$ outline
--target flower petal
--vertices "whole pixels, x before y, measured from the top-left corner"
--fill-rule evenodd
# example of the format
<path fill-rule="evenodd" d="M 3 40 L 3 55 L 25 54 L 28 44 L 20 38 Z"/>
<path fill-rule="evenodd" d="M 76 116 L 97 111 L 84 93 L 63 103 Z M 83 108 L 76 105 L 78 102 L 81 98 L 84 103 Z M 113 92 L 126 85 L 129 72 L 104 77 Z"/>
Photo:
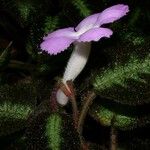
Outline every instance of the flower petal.
<path fill-rule="evenodd" d="M 42 50 L 44 50 L 48 52 L 50 54 L 56 55 L 56 54 L 61 52 L 68 48 L 73 41 L 74 43 L 74 39 L 69 38 L 65 37 L 53 37 L 51 38 L 46 40 L 42 42 L 40 46 Z"/>
<path fill-rule="evenodd" d="M 91 29 L 80 36 L 79 40 L 76 41 L 80 42 L 84 42 L 97 41 L 101 39 L 103 37 L 107 37 L 108 38 L 113 34 L 112 30 L 111 30 L 107 28 L 95 28 Z"/>
<path fill-rule="evenodd" d="M 85 28 L 86 31 L 92 28 L 96 22 L 98 18 L 99 14 L 100 13 L 96 13 L 96 14 L 91 15 L 82 20 L 75 29 L 78 33 L 78 30 L 80 33 L 80 30 L 84 30 Z"/>
<path fill-rule="evenodd" d="M 116 5 L 115 5 L 106 9 L 102 12 L 100 14 L 96 23 L 96 25 L 101 26 L 103 24 L 111 23 L 119 19 L 125 15 L 129 12 L 129 8 L 128 5 L 120 4 Z"/>
<path fill-rule="evenodd" d="M 74 37 L 75 32 L 73 27 L 67 27 L 69 28 L 60 29 L 48 34 L 47 36 L 43 37 L 43 41 L 44 40 L 54 37 Z"/>

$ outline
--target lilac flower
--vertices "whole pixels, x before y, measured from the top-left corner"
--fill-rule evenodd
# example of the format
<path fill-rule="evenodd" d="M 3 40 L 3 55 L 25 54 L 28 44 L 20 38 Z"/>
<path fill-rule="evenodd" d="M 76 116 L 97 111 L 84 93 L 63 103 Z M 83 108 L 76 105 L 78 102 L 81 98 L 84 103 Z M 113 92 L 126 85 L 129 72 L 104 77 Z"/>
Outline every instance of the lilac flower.
<path fill-rule="evenodd" d="M 104 37 L 108 38 L 113 34 L 112 30 L 111 30 L 107 28 L 101 27 L 101 25 L 114 22 L 115 21 L 126 15 L 129 10 L 128 5 L 119 4 L 113 6 L 106 9 L 100 13 L 94 14 L 90 16 L 89 16 L 80 22 L 76 28 L 70 27 L 62 29 L 57 30 L 49 34 L 45 37 L 42 39 L 44 40 L 41 44 L 41 49 L 47 51 L 49 54 L 54 55 L 63 51 L 66 49 L 73 43 L 75 47 L 73 52 L 70 58 L 63 76 L 62 82 L 65 84 L 67 80 L 73 80 L 77 77 L 84 67 L 88 59 L 91 47 L 91 41 L 97 41 Z M 64 105 L 67 103 L 68 99 L 61 90 L 58 90 L 57 95 L 57 99 L 58 103 Z"/>

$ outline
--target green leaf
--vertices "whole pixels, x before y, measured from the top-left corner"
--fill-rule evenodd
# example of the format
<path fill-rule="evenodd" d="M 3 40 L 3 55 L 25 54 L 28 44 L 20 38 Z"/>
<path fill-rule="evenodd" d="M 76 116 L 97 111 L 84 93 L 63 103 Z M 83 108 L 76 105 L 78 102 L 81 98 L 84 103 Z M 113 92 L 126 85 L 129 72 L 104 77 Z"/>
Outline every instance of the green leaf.
<path fill-rule="evenodd" d="M 20 130 L 26 127 L 26 122 L 30 114 L 33 110 L 35 106 L 37 97 L 36 96 L 36 90 L 33 84 L 21 83 L 17 83 L 19 84 L 11 85 L 4 85 L 0 86 L 0 136 L 10 134 Z"/>
<path fill-rule="evenodd" d="M 26 133 L 27 141 L 27 145 L 28 149 L 35 148 L 33 149 L 57 150 L 68 149 L 71 147 L 72 150 L 74 150 L 79 149 L 80 145 L 79 138 L 79 136 L 75 128 L 74 127 L 72 116 L 62 113 L 52 113 L 50 110 L 50 102 L 48 101 L 44 101 L 31 115 L 28 121 L 28 124 Z"/>
<path fill-rule="evenodd" d="M 80 14 L 81 14 L 81 16 L 85 17 L 91 14 L 91 10 L 88 8 L 86 2 L 83 0 L 73 0 L 71 1 L 74 6 L 78 9 Z"/>
<path fill-rule="evenodd" d="M 44 21 L 43 30 L 44 33 L 46 34 L 55 30 L 56 30 L 56 29 L 58 26 L 58 20 L 59 20 L 58 16 L 53 17 L 51 16 L 47 16 Z"/>
<path fill-rule="evenodd" d="M 47 120 L 46 129 L 46 136 L 47 136 L 50 149 L 54 150 L 58 150 L 61 149 L 61 144 L 63 141 L 61 140 L 63 140 L 61 136 L 62 128 L 62 119 L 59 115 L 55 114 L 52 114 Z"/>
<path fill-rule="evenodd" d="M 0 105 L 0 136 L 10 134 L 14 132 L 18 131 L 22 129 L 26 126 L 26 121 L 29 115 L 33 110 L 33 108 L 27 105 L 15 104 L 10 103 L 12 102 L 4 102 L 4 103 Z"/>
<path fill-rule="evenodd" d="M 149 85 L 150 79 L 150 55 L 149 55 L 143 59 L 141 59 L 133 55 L 125 65 L 121 65 L 115 64 L 114 68 L 110 68 L 106 69 L 103 73 L 97 74 L 95 78 L 94 77 L 93 85 L 96 92 L 99 95 L 106 98 L 113 99 L 118 102 L 121 103 L 135 105 L 143 103 L 149 103 L 150 101 L 149 96 L 150 98 L 149 88 L 150 90 L 150 83 Z"/>
<path fill-rule="evenodd" d="M 130 130 L 138 127 L 142 127 L 147 125 L 150 124 L 150 114 L 146 114 L 144 115 L 139 113 L 140 109 L 138 109 L 134 106 L 126 106 L 118 104 L 111 104 L 113 103 L 105 104 L 108 103 L 106 99 L 105 101 L 107 102 L 105 103 L 103 102 L 98 102 L 98 101 L 93 104 L 90 110 L 90 115 L 102 125 L 105 126 L 112 126 L 112 118 L 113 120 L 113 126 L 117 128 L 117 129 L 124 130 Z"/>
<path fill-rule="evenodd" d="M 19 19 L 22 21 L 20 22 L 23 27 L 28 25 L 28 24 L 32 22 L 32 18 L 31 18 L 33 13 L 37 12 L 36 11 L 36 9 L 33 4 L 33 1 L 21 0 L 23 1 L 18 1 L 17 6 L 17 10 L 19 15 Z"/>

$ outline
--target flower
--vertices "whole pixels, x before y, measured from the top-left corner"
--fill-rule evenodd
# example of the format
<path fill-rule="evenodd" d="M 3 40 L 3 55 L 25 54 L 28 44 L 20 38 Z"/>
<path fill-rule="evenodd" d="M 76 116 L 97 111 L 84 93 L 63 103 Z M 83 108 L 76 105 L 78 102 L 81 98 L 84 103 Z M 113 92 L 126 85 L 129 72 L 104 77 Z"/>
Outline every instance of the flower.
<path fill-rule="evenodd" d="M 89 16 L 79 23 L 77 27 L 75 29 L 72 27 L 70 27 L 62 29 L 57 30 L 49 34 L 45 37 L 43 39 L 44 41 L 40 44 L 41 49 L 46 51 L 50 54 L 52 55 L 52 54 L 56 55 L 56 54 L 61 52 L 68 48 L 70 45 L 72 43 L 76 41 L 79 42 L 84 42 L 97 41 L 101 38 L 103 37 L 107 37 L 107 38 L 111 36 L 113 32 L 110 29 L 101 27 L 100 26 L 107 23 L 111 23 L 119 19 L 125 15 L 129 10 L 128 6 L 127 5 L 119 4 L 117 5 L 115 5 L 106 9 L 100 13 L 99 13 Z"/>
<path fill-rule="evenodd" d="M 113 6 L 106 9 L 100 13 L 92 14 L 94 15 L 89 16 L 80 22 L 76 28 L 70 27 L 62 29 L 57 30 L 49 34 L 45 37 L 43 39 L 44 41 L 40 44 L 41 49 L 47 51 L 50 55 L 55 55 L 65 50 L 66 49 L 73 43 L 75 47 L 69 60 L 63 76 L 62 82 L 66 85 L 66 81 L 71 80 L 73 81 L 80 73 L 83 69 L 88 59 L 91 48 L 91 41 L 97 41 L 104 37 L 108 38 L 113 34 L 112 30 L 111 30 L 107 28 L 101 27 L 101 25 L 114 22 L 115 21 L 126 15 L 129 10 L 128 6 L 123 4 L 119 4 Z M 57 93 L 57 102 L 62 105 L 66 104 L 68 100 L 68 97 L 59 89 Z"/>

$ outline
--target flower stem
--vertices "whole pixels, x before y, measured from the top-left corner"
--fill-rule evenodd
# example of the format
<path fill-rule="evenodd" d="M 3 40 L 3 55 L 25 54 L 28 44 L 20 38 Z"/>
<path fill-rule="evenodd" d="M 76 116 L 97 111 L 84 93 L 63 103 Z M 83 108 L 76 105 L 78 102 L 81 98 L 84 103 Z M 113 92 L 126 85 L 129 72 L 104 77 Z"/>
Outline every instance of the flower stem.
<path fill-rule="evenodd" d="M 35 66 L 30 64 L 19 61 L 15 60 L 10 60 L 9 64 L 8 65 L 9 68 L 11 68 L 23 70 L 27 70 L 32 72 L 35 68 Z"/>
<path fill-rule="evenodd" d="M 56 99 L 56 94 L 58 90 L 58 85 L 56 84 L 53 89 L 50 96 L 50 107 L 52 112 L 57 112 L 58 110 L 58 105 Z"/>
<path fill-rule="evenodd" d="M 75 95 L 74 86 L 73 88 L 73 83 L 70 79 L 70 81 L 66 81 L 66 84 L 65 84 L 61 82 L 60 84 L 60 88 L 63 92 L 69 99 L 72 105 L 73 113 L 73 115 L 74 125 L 77 130 L 78 122 L 78 109 L 76 100 Z"/>
<path fill-rule="evenodd" d="M 73 113 L 74 125 L 77 130 L 78 125 L 78 121 L 79 117 L 78 109 L 76 100 L 74 87 L 73 86 L 73 82 L 71 81 L 67 81 L 67 84 L 71 92 L 70 98 L 73 110 Z"/>
<path fill-rule="evenodd" d="M 111 124 L 110 138 L 110 150 L 117 150 L 117 129 L 114 127 L 115 115 L 114 116 L 112 119 Z"/>
<path fill-rule="evenodd" d="M 81 141 L 83 141 L 82 136 L 83 126 L 85 119 L 86 116 L 90 106 L 95 98 L 96 96 L 96 95 L 93 91 L 89 91 L 86 97 L 85 98 L 85 102 L 82 109 L 79 117 L 78 126 L 78 132 L 80 136 Z"/>

